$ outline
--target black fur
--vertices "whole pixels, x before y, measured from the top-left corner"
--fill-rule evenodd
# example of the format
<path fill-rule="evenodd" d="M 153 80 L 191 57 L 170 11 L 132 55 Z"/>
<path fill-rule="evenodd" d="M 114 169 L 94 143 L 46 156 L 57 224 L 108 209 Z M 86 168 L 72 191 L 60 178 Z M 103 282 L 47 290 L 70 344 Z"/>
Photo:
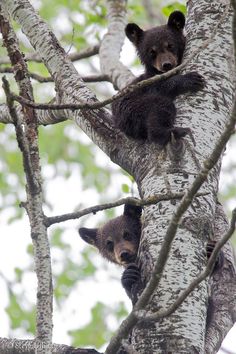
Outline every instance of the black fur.
<path fill-rule="evenodd" d="M 112 107 L 113 118 L 116 126 L 128 136 L 137 139 L 146 139 L 151 142 L 156 142 L 164 147 L 170 140 L 172 132 L 176 139 L 180 138 L 188 133 L 190 129 L 178 128 L 174 128 L 176 116 L 176 109 L 174 103 L 174 99 L 179 95 L 189 92 L 194 93 L 203 88 L 204 84 L 204 78 L 196 72 L 192 72 L 184 75 L 176 75 L 169 78 L 155 83 L 132 93 L 127 94 L 121 98 L 113 102 Z M 159 75 L 172 69 L 181 63 L 185 45 L 185 38 L 183 34 L 183 30 L 185 23 L 185 17 L 181 12 L 175 11 L 170 16 L 166 25 L 157 27 L 144 31 L 137 25 L 133 23 L 127 25 L 125 30 L 128 38 L 135 46 L 141 61 L 145 68 L 145 73 L 133 81 L 134 84 L 149 78 L 155 75 Z"/>
<path fill-rule="evenodd" d="M 121 280 L 122 284 L 133 303 L 136 301 L 138 289 L 141 287 L 141 280 L 140 271 L 135 262 L 140 241 L 141 231 L 141 221 L 142 207 L 126 204 L 125 203 L 123 215 L 117 217 L 107 222 L 106 224 L 99 228 L 80 228 L 79 233 L 82 239 L 86 242 L 93 245 L 97 248 L 104 258 L 110 261 L 124 266 L 125 268 Z"/>

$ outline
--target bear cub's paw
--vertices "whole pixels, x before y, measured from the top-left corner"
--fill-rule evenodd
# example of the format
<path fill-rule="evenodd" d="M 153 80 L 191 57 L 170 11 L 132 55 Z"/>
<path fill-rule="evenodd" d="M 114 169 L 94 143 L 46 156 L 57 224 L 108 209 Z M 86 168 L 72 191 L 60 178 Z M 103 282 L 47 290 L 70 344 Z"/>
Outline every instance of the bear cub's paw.
<path fill-rule="evenodd" d="M 190 128 L 180 127 L 176 127 L 172 129 L 172 132 L 175 139 L 176 140 L 180 139 L 184 137 L 189 134 L 189 135 L 191 134 L 191 130 Z"/>
<path fill-rule="evenodd" d="M 140 269 L 138 267 L 135 263 L 130 263 L 125 270 L 122 275 L 121 281 L 122 285 L 127 292 L 131 292 L 132 287 L 140 281 L 141 277 Z"/>
<path fill-rule="evenodd" d="M 203 89 L 206 83 L 204 77 L 197 72 L 191 72 L 184 75 L 183 75 L 185 82 L 186 89 L 193 93 L 197 92 Z"/>

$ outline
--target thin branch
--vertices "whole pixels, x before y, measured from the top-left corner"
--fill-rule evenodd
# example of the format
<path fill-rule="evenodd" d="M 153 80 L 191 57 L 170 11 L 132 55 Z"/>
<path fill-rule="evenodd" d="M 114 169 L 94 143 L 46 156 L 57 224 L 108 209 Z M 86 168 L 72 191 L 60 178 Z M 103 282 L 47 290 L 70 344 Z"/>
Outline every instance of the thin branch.
<path fill-rule="evenodd" d="M 38 125 L 45 125 L 43 126 L 49 125 L 56 124 L 64 121 L 68 119 L 69 119 L 68 114 L 67 114 L 63 111 L 52 111 L 41 110 L 37 111 L 38 115 Z M 6 104 L 0 104 L 0 122 L 6 124 L 13 123 L 13 119 Z M 18 104 L 14 107 L 15 109 L 19 120 L 21 120 L 23 115 L 22 110 L 22 106 Z"/>
<path fill-rule="evenodd" d="M 100 44 L 98 44 L 89 48 L 84 49 L 79 52 L 72 53 L 68 55 L 68 58 L 73 62 L 93 56 L 98 54 L 100 46 Z M 36 53 L 28 53 L 27 55 L 26 53 L 25 60 L 28 61 L 33 61 L 38 63 L 42 63 L 42 59 L 41 56 Z M 10 64 L 10 61 L 8 57 L 3 57 L 1 58 L 0 59 L 0 65 L 5 64 Z"/>
<path fill-rule="evenodd" d="M 30 156 L 29 146 L 27 140 L 26 140 L 23 126 L 23 122 L 17 114 L 16 110 L 14 106 L 14 103 L 11 97 L 10 89 L 9 84 L 5 77 L 2 78 L 3 83 L 3 87 L 6 97 L 7 105 L 15 127 L 16 135 L 18 144 L 21 151 L 22 152 L 24 169 L 27 171 L 27 181 L 31 190 L 37 189 L 38 185 L 37 181 L 35 180 L 34 175 L 33 169 L 31 161 Z M 0 8 L 0 13 L 1 11 L 1 6 Z M 0 18 L 1 20 L 1 16 L 0 14 Z"/>
<path fill-rule="evenodd" d="M 148 18 L 150 24 L 154 26 L 160 25 L 164 25 L 165 23 L 165 19 L 161 12 L 160 4 L 157 8 L 157 4 L 155 4 L 155 9 L 154 11 L 154 6 L 152 2 L 152 0 L 142 0 L 143 6 L 147 14 Z"/>
<path fill-rule="evenodd" d="M 53 224 L 63 222 L 68 220 L 77 219 L 83 216 L 87 215 L 91 213 L 95 214 L 100 211 L 116 207 L 125 204 L 129 204 L 138 206 L 142 206 L 154 204 L 161 201 L 173 199 L 181 199 L 184 195 L 184 193 L 175 193 L 177 194 L 169 193 L 164 194 L 159 194 L 148 198 L 144 200 L 139 199 L 131 197 L 123 198 L 118 200 L 114 202 L 103 204 L 96 205 L 76 212 L 64 214 L 56 216 L 50 217 L 45 217 L 45 225 L 48 227 Z M 206 193 L 199 193 L 195 196 L 198 196 L 206 195 Z"/>
<path fill-rule="evenodd" d="M 115 87 L 119 89 L 123 88 L 132 81 L 135 77 L 129 69 L 120 62 L 120 53 L 123 46 L 125 37 L 125 33 L 124 29 L 126 24 L 126 14 L 127 0 L 106 0 L 107 13 L 108 25 L 107 31 L 102 40 L 100 48 L 99 53 L 101 72 L 109 76 Z"/>
<path fill-rule="evenodd" d="M 81 78 L 53 33 L 47 24 L 41 19 L 28 0 L 17 0 L 17 4 L 15 0 L 3 0 L 12 16 L 20 25 L 22 30 L 29 40 L 31 44 L 42 56 L 44 63 L 54 80 L 56 85 L 57 97 L 58 101 L 62 102 L 96 102 L 96 95 L 87 87 Z M 131 163 L 128 159 L 128 153 L 130 152 L 131 142 L 125 135 L 115 128 L 108 111 L 104 109 L 99 109 L 101 110 L 73 112 L 70 110 L 64 110 L 63 115 L 69 119 L 73 119 L 76 123 L 105 153 L 112 158 L 115 163 L 122 145 L 122 150 L 123 158 L 121 163 L 123 168 L 130 172 L 131 168 Z M 137 143 L 132 141 L 132 146 L 138 147 Z M 24 21 L 26 17 L 29 21 Z M 55 61 L 50 59 L 55 57 Z"/>
<path fill-rule="evenodd" d="M 47 234 L 47 230 L 43 222 L 44 218 L 42 207 L 42 199 L 43 201 L 40 168 L 40 163 L 38 145 L 38 131 L 37 116 L 35 111 L 28 107 L 23 107 L 24 120 L 19 122 L 13 106 L 12 98 L 7 98 L 10 112 L 14 112 L 13 120 L 15 124 L 18 143 L 21 149 L 24 163 L 24 170 L 27 182 L 26 190 L 27 198 L 27 211 L 31 227 L 31 236 L 34 247 L 34 254 L 35 266 L 38 284 L 37 291 L 36 335 L 36 341 L 38 346 L 35 352 L 38 354 L 51 354 L 52 338 L 52 279 L 50 249 Z M 7 10 L 3 3 L 0 6 L 0 26 L 4 45 L 6 48 L 13 67 L 16 81 L 21 95 L 26 98 L 33 100 L 33 91 L 29 77 L 26 63 L 20 51 L 17 38 L 9 22 Z M 9 89 L 6 79 L 4 87 L 7 95 L 9 95 Z M 23 129 L 20 125 L 23 124 Z M 45 348 L 42 345 L 44 342 Z"/>
<path fill-rule="evenodd" d="M 195 279 L 193 281 L 182 293 L 174 303 L 166 310 L 161 310 L 156 312 L 149 315 L 143 316 L 143 310 L 141 315 L 137 314 L 141 321 L 155 321 L 161 318 L 166 317 L 170 315 L 179 308 L 179 307 L 191 292 L 205 279 L 212 273 L 214 266 L 219 255 L 220 251 L 233 234 L 235 230 L 236 216 L 236 207 L 232 212 L 232 217 L 229 230 L 223 237 L 222 239 L 217 242 L 211 255 L 206 266 L 205 270 Z"/>
<path fill-rule="evenodd" d="M 92 75 L 83 76 L 81 77 L 84 82 L 89 82 L 87 83 L 93 82 L 97 82 L 110 81 L 109 77 L 107 75 L 95 74 L 94 75 L 90 74 Z M 51 76 L 45 77 L 42 76 L 35 73 L 29 72 L 29 76 L 35 80 L 41 83 L 55 82 Z M 3 68 L 0 68 L 0 73 L 10 73 L 10 74 L 14 73 L 14 69 L 11 67 L 7 67 Z"/>
<path fill-rule="evenodd" d="M 14 354 L 18 353 L 25 354 L 35 354 L 35 349 L 39 348 L 39 344 L 34 340 L 23 340 L 3 338 L 0 338 L 0 354 Z M 61 344 L 52 344 L 52 353 L 61 354 L 103 354 L 93 349 L 74 348 L 70 346 Z M 42 343 L 41 345 L 42 349 L 45 349 L 45 354 L 46 352 L 47 345 L 46 343 Z"/>
<path fill-rule="evenodd" d="M 142 81 L 136 84 L 132 84 L 126 87 L 121 91 L 109 98 L 105 100 L 101 101 L 97 101 L 93 103 L 88 103 L 74 104 L 70 103 L 66 104 L 43 104 L 31 102 L 30 100 L 26 100 L 22 97 L 12 94 L 12 98 L 20 103 L 36 109 L 47 109 L 57 110 L 64 109 L 79 110 L 86 109 L 84 110 L 93 109 L 97 109 L 101 108 L 126 95 L 127 94 L 148 86 L 152 84 L 166 79 L 178 73 L 187 66 L 187 64 L 193 60 L 196 56 L 200 55 L 203 50 L 211 43 L 217 33 L 219 27 L 228 15 L 229 10 L 230 6 L 227 6 L 225 11 L 223 13 L 220 20 L 214 28 L 211 36 L 207 39 L 185 60 L 178 66 L 167 72 L 160 75 L 156 75 L 148 79 Z"/>

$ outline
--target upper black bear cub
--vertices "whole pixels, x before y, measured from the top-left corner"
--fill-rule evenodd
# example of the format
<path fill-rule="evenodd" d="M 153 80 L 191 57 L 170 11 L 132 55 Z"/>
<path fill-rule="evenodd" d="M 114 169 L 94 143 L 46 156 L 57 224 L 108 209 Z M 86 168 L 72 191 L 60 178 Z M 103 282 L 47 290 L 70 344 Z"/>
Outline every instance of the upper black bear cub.
<path fill-rule="evenodd" d="M 129 297 L 133 300 L 133 285 L 138 283 L 140 279 L 140 273 L 138 267 L 134 264 L 137 254 L 140 241 L 141 231 L 141 220 L 142 207 L 126 204 L 125 203 L 123 215 L 117 217 L 109 221 L 103 226 L 99 228 L 80 228 L 79 233 L 82 239 L 88 243 L 94 245 L 106 259 L 114 263 L 122 265 L 126 268 L 121 279 L 123 285 Z"/>
<path fill-rule="evenodd" d="M 191 72 L 184 75 L 176 75 L 148 86 L 132 93 L 127 94 L 121 98 L 113 102 L 112 107 L 112 112 L 114 121 L 117 127 L 127 135 L 135 139 L 147 139 L 151 142 L 156 142 L 164 147 L 170 140 L 172 132 L 176 139 L 180 138 L 186 135 L 190 129 L 174 127 L 176 115 L 176 109 L 173 101 L 179 95 L 189 92 L 196 92 L 204 87 L 204 78 L 196 72 Z M 135 23 L 131 23 L 127 25 L 125 31 L 128 38 L 135 46 L 142 63 L 145 67 L 145 73 L 133 81 L 133 84 L 149 78 L 155 75 L 164 73 L 178 66 L 181 62 L 185 46 L 185 38 L 183 34 L 183 30 L 185 23 L 185 17 L 180 11 L 175 11 L 170 15 L 166 25 L 154 27 L 148 30 L 144 31 Z"/>

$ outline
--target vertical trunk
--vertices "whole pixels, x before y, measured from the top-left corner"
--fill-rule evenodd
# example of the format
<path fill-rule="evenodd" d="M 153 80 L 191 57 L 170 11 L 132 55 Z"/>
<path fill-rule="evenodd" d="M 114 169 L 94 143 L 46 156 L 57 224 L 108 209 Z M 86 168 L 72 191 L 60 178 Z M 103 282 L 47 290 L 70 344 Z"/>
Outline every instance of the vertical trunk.
<path fill-rule="evenodd" d="M 187 72 L 196 70 L 205 77 L 207 85 L 203 92 L 180 99 L 176 103 L 179 115 L 176 125 L 189 126 L 193 133 L 197 144 L 194 148 L 191 143 L 187 143 L 184 155 L 175 158 L 169 149 L 158 156 L 155 145 L 149 147 L 146 152 L 146 159 L 142 160 L 143 169 L 137 172 L 136 178 L 141 196 L 146 198 L 170 189 L 173 193 L 186 191 L 198 173 L 200 167 L 210 154 L 228 119 L 232 109 L 233 93 L 232 70 L 233 66 L 232 49 L 231 16 L 233 12 L 229 9 L 230 1 L 188 1 L 189 19 L 187 25 L 187 43 L 186 57 L 201 45 L 203 41 L 212 36 L 218 25 L 217 32 L 208 47 L 201 51 L 186 69 Z M 173 244 L 163 276 L 149 306 L 149 310 L 154 311 L 161 308 L 166 309 L 174 302 L 180 292 L 187 287 L 200 271 L 206 262 L 206 240 L 213 237 L 214 219 L 217 197 L 220 161 L 211 171 L 201 190 L 206 195 L 195 198 L 182 220 Z M 147 354 L 156 353 L 204 353 L 208 296 L 207 285 L 208 279 L 199 285 L 172 315 L 155 323 L 142 323 L 135 327 L 132 334 L 132 341 L 138 352 Z M 157 257 L 169 223 L 179 201 L 170 200 L 157 203 L 157 205 L 145 207 L 142 238 L 140 249 L 140 264 L 142 269 L 144 281 L 148 280 L 150 272 Z"/>

